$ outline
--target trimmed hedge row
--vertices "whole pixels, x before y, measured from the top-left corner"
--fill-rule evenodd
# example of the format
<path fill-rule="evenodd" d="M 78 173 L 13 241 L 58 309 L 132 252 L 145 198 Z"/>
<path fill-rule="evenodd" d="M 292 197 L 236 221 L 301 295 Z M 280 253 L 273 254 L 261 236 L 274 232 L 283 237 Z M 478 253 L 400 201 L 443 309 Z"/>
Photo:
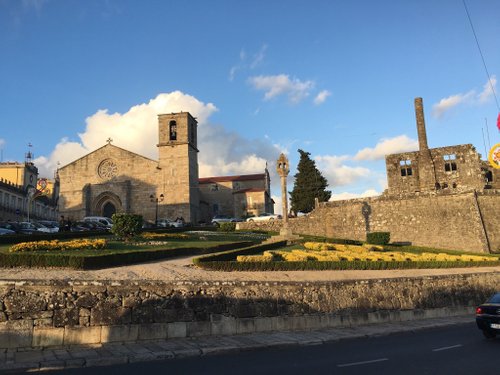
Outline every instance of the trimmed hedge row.
<path fill-rule="evenodd" d="M 77 269 L 99 269 L 122 265 L 140 263 L 154 260 L 175 258 L 175 257 L 206 254 L 237 248 L 246 247 L 254 243 L 249 241 L 239 242 L 219 245 L 214 247 L 202 248 L 178 248 L 170 249 L 138 250 L 133 252 L 129 252 L 97 255 L 93 256 L 75 255 L 70 255 L 63 253 L 0 253 L 0 267 L 65 267 Z"/>
<path fill-rule="evenodd" d="M 280 241 L 272 243 L 256 245 L 243 248 L 226 251 L 200 257 L 193 259 L 193 263 L 198 266 L 202 268 L 212 268 L 212 263 L 218 264 L 216 263 L 235 261 L 233 262 L 237 264 L 236 259 L 238 255 L 253 255 L 261 253 L 268 250 L 272 250 L 285 247 L 286 245 L 286 241 Z"/>
<path fill-rule="evenodd" d="M 462 268 L 484 266 L 500 266 L 500 261 L 470 262 L 457 261 L 449 262 L 385 262 L 379 261 L 375 262 L 347 261 L 332 262 L 324 261 L 321 262 L 317 261 L 291 262 L 278 261 L 260 262 L 240 262 L 228 260 L 224 261 L 194 262 L 199 266 L 206 269 L 221 271 L 287 271 L 310 270 L 379 270 L 402 269 L 417 269 L 440 268 Z M 201 259 L 196 257 L 195 261 Z"/>

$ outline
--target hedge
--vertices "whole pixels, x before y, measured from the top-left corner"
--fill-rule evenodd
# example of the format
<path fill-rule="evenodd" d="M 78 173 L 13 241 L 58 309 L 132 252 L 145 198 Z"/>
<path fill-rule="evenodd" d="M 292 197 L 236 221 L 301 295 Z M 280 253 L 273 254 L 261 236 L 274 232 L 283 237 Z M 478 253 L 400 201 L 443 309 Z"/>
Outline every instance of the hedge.
<path fill-rule="evenodd" d="M 370 244 L 381 245 L 385 245 L 389 244 L 390 240 L 390 233 L 388 232 L 369 232 L 371 233 L 367 233 L 367 240 L 366 242 Z"/>
<path fill-rule="evenodd" d="M 380 261 L 374 262 L 349 261 L 329 262 L 325 261 L 321 262 L 317 261 L 293 262 L 276 261 L 258 262 L 241 262 L 229 261 L 222 261 L 198 262 L 196 264 L 202 268 L 220 271 L 287 271 L 310 270 L 380 270 L 403 269 L 453 268 L 463 268 L 483 266 L 500 266 L 500 261 L 470 262 L 455 261 L 451 262 L 384 262 Z M 199 257 L 194 260 L 199 260 Z"/>
<path fill-rule="evenodd" d="M 254 243 L 249 241 L 232 243 L 205 248 L 179 248 L 167 249 L 139 250 L 132 252 L 128 252 L 108 254 L 99 254 L 94 256 L 72 255 L 65 253 L 0 253 L 0 267 L 65 267 L 77 269 L 100 269 L 115 266 L 146 262 L 149 261 L 163 259 L 169 259 L 184 256 L 208 254 L 236 248 L 246 247 Z"/>
<path fill-rule="evenodd" d="M 253 255 L 261 253 L 267 250 L 272 250 L 285 247 L 286 245 L 286 241 L 281 241 L 272 243 L 256 245 L 238 249 L 221 252 L 196 258 L 193 259 L 193 263 L 204 269 L 207 264 L 207 268 L 212 268 L 211 264 L 230 261 L 234 261 L 236 264 L 236 259 L 238 255 Z"/>

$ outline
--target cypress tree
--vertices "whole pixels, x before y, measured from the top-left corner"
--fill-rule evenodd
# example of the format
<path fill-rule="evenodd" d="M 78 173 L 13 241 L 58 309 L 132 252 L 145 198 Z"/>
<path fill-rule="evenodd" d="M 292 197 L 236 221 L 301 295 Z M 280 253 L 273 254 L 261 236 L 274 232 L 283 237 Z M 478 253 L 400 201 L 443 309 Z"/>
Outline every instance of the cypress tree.
<path fill-rule="evenodd" d="M 295 180 L 293 190 L 290 194 L 291 206 L 291 210 L 296 213 L 299 212 L 307 213 L 313 210 L 315 205 L 315 198 L 318 198 L 319 202 L 323 202 L 328 201 L 331 196 L 331 191 L 325 190 L 329 183 L 322 175 L 320 171 L 316 168 L 315 161 L 310 159 L 310 153 L 299 149 L 300 158 L 295 176 Z"/>

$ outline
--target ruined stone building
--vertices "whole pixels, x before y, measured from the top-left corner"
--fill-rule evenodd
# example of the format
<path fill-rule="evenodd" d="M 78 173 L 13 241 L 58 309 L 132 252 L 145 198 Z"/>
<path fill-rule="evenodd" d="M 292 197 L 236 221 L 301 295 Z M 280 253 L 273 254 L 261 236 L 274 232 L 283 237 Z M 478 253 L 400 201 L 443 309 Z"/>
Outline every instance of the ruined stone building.
<path fill-rule="evenodd" d="M 422 192 L 436 192 L 449 194 L 474 190 L 479 191 L 486 189 L 500 189 L 500 170 L 494 168 L 486 161 L 481 161 L 481 156 L 472 144 L 428 148 L 422 98 L 415 98 L 415 106 L 419 151 L 387 155 L 386 164 L 388 187 L 386 194 L 410 194 Z"/>
<path fill-rule="evenodd" d="M 500 253 L 500 171 L 482 159 L 475 148 L 470 144 L 432 148 L 428 148 L 424 119 L 422 99 L 418 97 L 415 101 L 416 122 L 419 145 L 418 151 L 386 155 L 386 164 L 388 187 L 382 196 L 319 203 L 309 215 L 289 220 L 289 226 L 295 233 L 365 241 L 367 233 L 380 231 L 390 232 L 391 242 L 397 242 L 446 249 L 491 253 Z M 240 223 L 239 227 L 243 229 L 255 228 L 279 231 L 281 222 L 275 221 L 267 223 Z"/>
<path fill-rule="evenodd" d="M 246 212 L 258 213 L 272 209 L 269 186 L 269 176 L 266 169 L 264 174 L 223 177 L 199 178 L 198 163 L 198 140 L 196 119 L 187 112 L 164 114 L 158 115 L 158 161 L 137 154 L 116 146 L 109 141 L 106 145 L 59 169 L 60 189 L 59 209 L 61 214 L 75 221 L 86 216 L 110 216 L 116 212 L 141 214 L 146 220 L 153 221 L 158 217 L 172 219 L 182 217 L 187 223 L 209 222 L 215 214 L 223 214 L 240 217 Z"/>

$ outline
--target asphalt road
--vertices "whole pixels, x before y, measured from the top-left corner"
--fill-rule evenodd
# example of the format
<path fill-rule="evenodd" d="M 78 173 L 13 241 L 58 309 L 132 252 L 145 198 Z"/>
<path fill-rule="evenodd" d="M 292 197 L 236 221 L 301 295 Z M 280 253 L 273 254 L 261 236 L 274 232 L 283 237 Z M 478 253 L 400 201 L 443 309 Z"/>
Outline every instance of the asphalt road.
<path fill-rule="evenodd" d="M 218 375 L 231 374 L 243 375 L 270 374 L 274 375 L 285 374 L 379 374 L 387 375 L 436 374 L 470 374 L 487 371 L 492 374 L 500 373 L 499 367 L 500 339 L 486 340 L 473 323 L 444 327 L 370 338 L 348 339 L 321 345 L 265 349 L 209 356 L 104 367 L 83 368 L 50 373 L 81 374 L 180 374 L 214 374 Z"/>

